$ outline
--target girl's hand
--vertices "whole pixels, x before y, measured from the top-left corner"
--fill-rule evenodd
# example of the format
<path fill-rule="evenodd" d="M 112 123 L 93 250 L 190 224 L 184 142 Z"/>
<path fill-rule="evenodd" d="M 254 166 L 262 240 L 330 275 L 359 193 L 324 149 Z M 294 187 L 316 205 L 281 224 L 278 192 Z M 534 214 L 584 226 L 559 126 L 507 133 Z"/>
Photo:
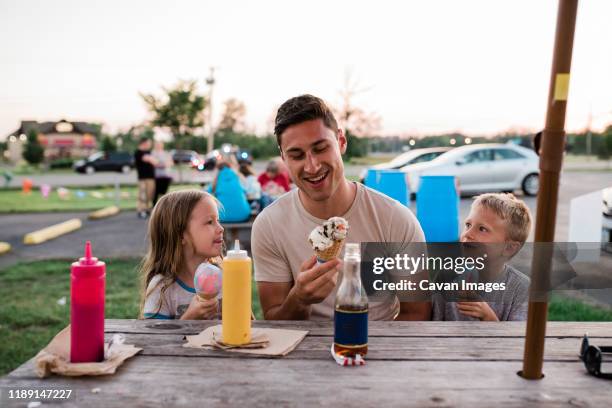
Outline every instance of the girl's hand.
<path fill-rule="evenodd" d="M 214 319 L 218 317 L 219 302 L 217 298 L 207 299 L 206 300 L 202 299 L 197 295 L 194 295 L 187 309 L 180 319 L 183 320 L 201 320 Z"/>
<path fill-rule="evenodd" d="M 482 321 L 499 321 L 495 313 L 491 308 L 486 302 L 457 302 L 458 311 L 462 314 L 468 316 L 472 317 L 477 318 Z"/>

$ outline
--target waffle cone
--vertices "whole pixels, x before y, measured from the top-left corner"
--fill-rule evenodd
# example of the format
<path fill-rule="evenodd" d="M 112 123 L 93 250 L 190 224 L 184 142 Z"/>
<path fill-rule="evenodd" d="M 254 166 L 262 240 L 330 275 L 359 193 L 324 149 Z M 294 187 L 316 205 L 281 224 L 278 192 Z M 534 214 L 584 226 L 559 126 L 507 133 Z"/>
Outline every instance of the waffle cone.
<path fill-rule="evenodd" d="M 340 253 L 344 243 L 344 239 L 342 240 L 334 241 L 334 243 L 328 248 L 322 251 L 315 250 L 316 257 L 320 260 L 325 262 L 333 259 L 337 257 Z"/>
<path fill-rule="evenodd" d="M 197 293 L 198 299 L 201 301 L 206 301 L 212 299 L 213 299 L 218 295 L 214 294 L 214 295 L 209 294 Z"/>

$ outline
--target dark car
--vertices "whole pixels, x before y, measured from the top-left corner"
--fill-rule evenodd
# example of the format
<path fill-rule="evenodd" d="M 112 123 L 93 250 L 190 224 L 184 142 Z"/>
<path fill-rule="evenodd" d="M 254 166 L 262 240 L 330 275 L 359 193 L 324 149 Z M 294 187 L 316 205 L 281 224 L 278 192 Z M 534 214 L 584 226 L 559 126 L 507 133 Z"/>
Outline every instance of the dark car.
<path fill-rule="evenodd" d="M 175 164 L 176 163 L 188 163 L 194 165 L 200 161 L 200 155 L 196 151 L 190 150 L 171 150 L 170 153 Z"/>
<path fill-rule="evenodd" d="M 77 161 L 73 166 L 76 171 L 81 173 L 92 174 L 97 171 L 115 171 L 125 173 L 129 173 L 134 166 L 134 162 L 133 155 L 129 152 L 113 152 L 107 153 L 103 152 L 99 152 L 93 154 L 86 159 Z"/>

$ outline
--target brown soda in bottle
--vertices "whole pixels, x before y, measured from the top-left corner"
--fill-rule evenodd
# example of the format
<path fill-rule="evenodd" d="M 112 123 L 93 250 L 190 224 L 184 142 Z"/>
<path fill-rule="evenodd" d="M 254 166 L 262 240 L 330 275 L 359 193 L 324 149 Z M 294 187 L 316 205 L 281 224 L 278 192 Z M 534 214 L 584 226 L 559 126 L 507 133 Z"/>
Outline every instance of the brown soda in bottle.
<path fill-rule="evenodd" d="M 367 354 L 368 346 L 368 300 L 367 295 L 361 283 L 360 266 L 360 249 L 359 244 L 348 243 L 345 248 L 344 265 L 342 279 L 336 295 L 334 318 L 334 353 L 353 358 L 359 353 L 362 357 Z"/>

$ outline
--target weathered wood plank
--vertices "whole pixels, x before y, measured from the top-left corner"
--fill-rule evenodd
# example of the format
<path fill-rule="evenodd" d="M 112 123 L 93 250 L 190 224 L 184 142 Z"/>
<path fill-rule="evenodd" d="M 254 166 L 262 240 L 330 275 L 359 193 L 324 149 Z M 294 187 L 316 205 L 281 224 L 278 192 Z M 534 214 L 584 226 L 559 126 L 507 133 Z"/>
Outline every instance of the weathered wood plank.
<path fill-rule="evenodd" d="M 525 322 L 403 322 L 399 321 L 389 322 L 374 321 L 369 323 L 369 337 L 383 336 L 391 337 L 525 337 Z M 127 320 L 108 319 L 106 323 L 106 332 L 115 333 L 166 333 L 197 334 L 209 326 L 219 324 L 219 321 L 177 321 Z M 547 322 L 547 337 L 569 337 L 580 338 L 587 332 L 591 338 L 602 337 L 612 338 L 612 322 Z M 333 325 L 331 321 L 253 321 L 253 327 L 269 327 L 290 328 L 309 331 L 309 336 L 333 336 Z M 155 325 L 171 325 L 178 328 L 174 329 L 166 329 L 156 328 Z"/>
<path fill-rule="evenodd" d="M 368 360 L 435 360 L 452 361 L 456 360 L 503 361 L 523 361 L 524 338 L 471 338 L 409 337 L 405 338 L 391 337 L 369 337 Z M 143 348 L 142 355 L 238 358 L 263 358 L 255 356 L 249 356 L 217 350 L 208 350 L 187 348 L 182 346 L 185 342 L 183 334 L 139 334 L 125 333 L 126 343 Z M 293 359 L 330 359 L 330 347 L 333 341 L 332 336 L 307 336 L 293 352 L 282 358 Z M 548 338 L 546 342 L 544 361 L 564 361 L 573 362 L 577 361 L 581 340 L 573 338 Z"/>
<path fill-rule="evenodd" d="M 526 381 L 515 374 L 522 366 L 517 362 L 430 362 L 370 361 L 366 367 L 339 367 L 331 360 L 269 360 L 247 359 L 232 361 L 217 358 L 197 359 L 182 357 L 140 357 L 127 362 L 115 376 L 84 378 L 53 377 L 43 380 L 33 378 L 31 362 L 0 380 L 0 387 L 44 387 L 75 389 L 76 400 L 62 405 L 67 406 L 143 407 L 154 406 L 302 406 L 460 406 L 481 407 L 502 406 L 515 407 L 534 406 L 608 406 L 612 400 L 612 389 L 607 382 L 588 376 L 580 363 L 546 363 L 544 369 L 546 377 L 539 381 Z M 94 388 L 100 388 L 99 393 L 91 393 Z"/>

